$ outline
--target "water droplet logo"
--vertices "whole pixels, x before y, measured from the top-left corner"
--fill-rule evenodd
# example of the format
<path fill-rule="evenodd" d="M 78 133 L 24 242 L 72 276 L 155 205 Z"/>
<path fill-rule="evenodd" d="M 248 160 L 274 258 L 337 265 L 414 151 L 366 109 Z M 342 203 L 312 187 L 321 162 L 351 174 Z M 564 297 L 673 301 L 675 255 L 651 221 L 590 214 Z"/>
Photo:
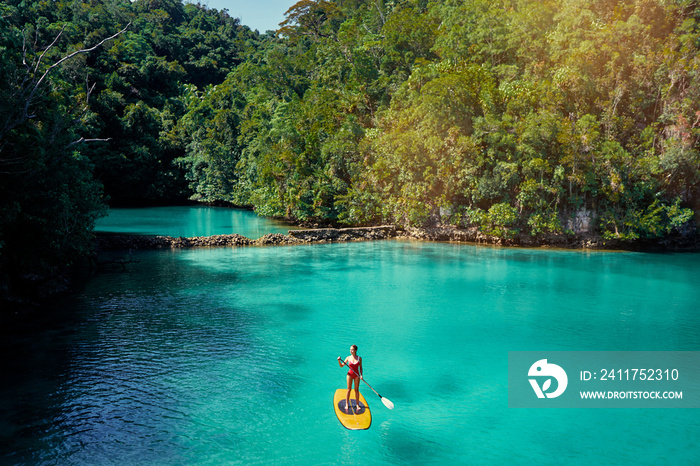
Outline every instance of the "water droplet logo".
<path fill-rule="evenodd" d="M 530 378 L 529 381 L 538 398 L 555 398 L 561 395 L 566 389 L 568 382 L 568 378 L 565 371 L 559 365 L 547 363 L 547 359 L 543 359 L 534 363 L 530 368 L 528 372 L 528 377 L 540 377 L 538 378 L 549 377 L 543 383 L 541 388 L 536 378 Z M 557 381 L 556 390 L 550 393 L 546 392 L 551 388 L 552 377 Z"/>

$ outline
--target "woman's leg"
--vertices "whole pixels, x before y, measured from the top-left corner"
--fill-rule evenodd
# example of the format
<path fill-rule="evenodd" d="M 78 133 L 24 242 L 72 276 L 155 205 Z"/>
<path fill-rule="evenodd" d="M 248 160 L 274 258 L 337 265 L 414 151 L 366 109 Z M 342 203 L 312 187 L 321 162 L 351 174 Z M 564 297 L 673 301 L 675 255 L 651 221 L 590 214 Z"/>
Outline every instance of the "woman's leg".
<path fill-rule="evenodd" d="M 346 407 L 345 409 L 347 414 L 349 411 L 350 399 L 350 395 L 352 387 L 352 377 L 349 375 L 347 375 L 347 384 L 346 403 Z"/>
<path fill-rule="evenodd" d="M 359 385 L 360 379 L 361 378 L 358 377 L 354 378 L 355 384 L 355 391 L 356 405 L 359 410 L 360 405 L 359 396 Z"/>

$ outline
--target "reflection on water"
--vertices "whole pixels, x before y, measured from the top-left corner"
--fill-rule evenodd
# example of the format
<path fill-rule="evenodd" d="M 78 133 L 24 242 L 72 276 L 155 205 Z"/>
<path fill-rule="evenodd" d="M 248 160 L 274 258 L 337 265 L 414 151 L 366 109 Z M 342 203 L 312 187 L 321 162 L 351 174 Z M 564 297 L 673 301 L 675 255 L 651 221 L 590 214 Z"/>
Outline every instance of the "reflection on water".
<path fill-rule="evenodd" d="M 501 249 L 401 241 L 367 243 L 138 252 L 129 271 L 98 274 L 78 296 L 63 303 L 40 323 L 17 324 L 0 330 L 2 382 L 0 386 L 0 462 L 66 464 L 209 464 L 232 463 L 391 464 L 550 463 L 556 461 L 587 463 L 630 464 L 642 457 L 650 463 L 675 462 L 689 464 L 696 460 L 700 419 L 693 410 L 520 410 L 507 408 L 507 351 L 516 350 L 699 350 L 700 337 L 698 254 L 660 255 Z M 331 403 L 334 390 L 345 385 L 344 371 L 338 368 L 336 356 L 345 357 L 350 344 L 358 344 L 368 382 L 397 406 L 390 412 L 366 386 L 361 387 L 373 412 L 373 426 L 366 432 L 348 432 L 336 420 Z"/>
<path fill-rule="evenodd" d="M 253 239 L 257 239 L 266 234 L 273 233 L 279 233 L 286 234 L 290 228 L 296 228 L 286 223 L 257 216 L 254 212 L 248 210 L 222 207 L 192 206 L 176 206 L 172 207 L 114 208 L 109 210 L 108 216 L 98 220 L 96 224 L 96 231 L 103 232 L 182 237 L 210 236 L 224 234 L 238 234 Z"/>

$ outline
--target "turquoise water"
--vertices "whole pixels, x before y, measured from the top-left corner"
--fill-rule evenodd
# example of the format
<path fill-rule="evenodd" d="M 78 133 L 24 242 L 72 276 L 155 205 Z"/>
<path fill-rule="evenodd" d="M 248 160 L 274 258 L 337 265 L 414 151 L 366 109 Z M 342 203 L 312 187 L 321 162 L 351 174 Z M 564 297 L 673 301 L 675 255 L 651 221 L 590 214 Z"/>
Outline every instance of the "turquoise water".
<path fill-rule="evenodd" d="M 286 234 L 290 228 L 289 224 L 257 216 L 254 212 L 240 209 L 221 207 L 193 206 L 174 206 L 170 207 L 111 208 L 107 216 L 97 220 L 95 231 L 101 232 L 150 235 L 162 235 L 176 237 L 210 236 L 224 234 L 239 234 L 252 239 L 257 239 L 268 233 L 281 233 Z"/>
<path fill-rule="evenodd" d="M 99 274 L 76 296 L 55 310 L 42 332 L 18 326 L 2 329 L 3 366 L 0 393 L 0 464 L 591 464 L 697 464 L 700 411 L 691 409 L 508 409 L 507 376 L 508 350 L 700 350 L 700 254 L 650 254 L 508 249 L 403 241 L 363 243 L 139 252 L 129 271 Z M 362 388 L 374 415 L 368 431 L 349 432 L 338 423 L 332 408 L 332 393 L 345 384 L 345 371 L 337 366 L 336 356 L 348 356 L 350 344 L 358 344 L 368 383 L 397 406 L 389 411 L 363 383 Z"/>

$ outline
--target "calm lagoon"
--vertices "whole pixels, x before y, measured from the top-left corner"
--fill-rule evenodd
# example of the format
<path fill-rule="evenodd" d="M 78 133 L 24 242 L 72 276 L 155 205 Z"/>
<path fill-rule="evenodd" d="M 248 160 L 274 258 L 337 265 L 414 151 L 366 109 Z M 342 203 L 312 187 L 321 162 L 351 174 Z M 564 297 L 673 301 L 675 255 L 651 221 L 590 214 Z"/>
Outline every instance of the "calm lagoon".
<path fill-rule="evenodd" d="M 516 409 L 508 408 L 507 364 L 509 351 L 700 350 L 700 255 L 504 249 L 466 245 L 391 240 L 362 243 L 154 251 L 136 252 L 129 271 L 96 275 L 78 295 L 60 303 L 39 332 L 27 324 L 2 329 L 3 379 L 0 389 L 0 464 L 437 464 L 696 464 L 700 455 L 700 410 L 686 409 Z M 333 391 L 344 386 L 346 370 L 339 368 L 335 357 L 348 355 L 350 344 L 358 344 L 368 382 L 397 406 L 389 411 L 363 383 L 362 388 L 374 415 L 369 431 L 347 431 L 337 422 L 332 405 Z"/>

